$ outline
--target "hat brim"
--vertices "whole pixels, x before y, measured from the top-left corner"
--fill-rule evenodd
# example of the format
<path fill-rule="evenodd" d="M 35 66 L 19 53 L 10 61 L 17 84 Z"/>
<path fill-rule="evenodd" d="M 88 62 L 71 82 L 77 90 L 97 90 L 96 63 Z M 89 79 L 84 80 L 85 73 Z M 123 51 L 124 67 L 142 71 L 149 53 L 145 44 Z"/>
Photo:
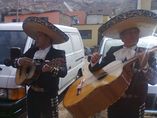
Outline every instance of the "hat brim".
<path fill-rule="evenodd" d="M 25 19 L 23 23 L 23 29 L 26 34 L 35 40 L 36 40 L 36 36 L 37 32 L 41 32 L 45 34 L 50 37 L 51 40 L 53 44 L 58 44 L 63 43 L 67 41 L 69 39 L 67 35 L 54 25 L 47 21 L 38 17 L 29 17 Z"/>
<path fill-rule="evenodd" d="M 150 35 L 151 35 L 156 31 L 157 23 L 157 15 L 154 13 L 150 11 L 146 10 L 132 10 L 114 17 L 109 20 L 109 21 L 102 25 L 99 29 L 99 33 L 103 34 L 104 36 L 116 39 L 120 39 L 119 34 L 123 31 L 127 29 L 135 27 L 139 28 L 140 32 L 140 37 L 144 37 Z"/>

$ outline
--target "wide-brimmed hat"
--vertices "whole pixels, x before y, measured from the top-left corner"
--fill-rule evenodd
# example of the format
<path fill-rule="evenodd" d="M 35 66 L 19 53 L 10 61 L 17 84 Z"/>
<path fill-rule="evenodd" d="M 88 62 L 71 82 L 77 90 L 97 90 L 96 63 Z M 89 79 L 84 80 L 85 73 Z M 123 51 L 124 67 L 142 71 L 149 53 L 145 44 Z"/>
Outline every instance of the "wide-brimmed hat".
<path fill-rule="evenodd" d="M 137 27 L 140 31 L 140 37 L 142 37 L 150 35 L 155 32 L 157 24 L 157 14 L 156 14 L 153 12 L 146 10 L 139 9 L 135 10 L 132 10 L 118 15 L 112 18 L 104 24 L 99 28 L 99 34 L 103 35 L 104 36 L 113 38 L 118 39 L 120 39 L 119 34 L 123 31 L 127 29 Z"/>
<path fill-rule="evenodd" d="M 45 34 L 50 37 L 50 40 L 51 38 L 53 44 L 57 44 L 66 42 L 69 39 L 67 35 L 62 31 L 54 25 L 47 20 L 40 17 L 36 17 L 32 16 L 27 18 L 26 18 L 23 23 L 23 28 L 25 33 L 29 36 L 35 40 L 36 38 L 36 34 L 37 32 L 41 32 Z"/>

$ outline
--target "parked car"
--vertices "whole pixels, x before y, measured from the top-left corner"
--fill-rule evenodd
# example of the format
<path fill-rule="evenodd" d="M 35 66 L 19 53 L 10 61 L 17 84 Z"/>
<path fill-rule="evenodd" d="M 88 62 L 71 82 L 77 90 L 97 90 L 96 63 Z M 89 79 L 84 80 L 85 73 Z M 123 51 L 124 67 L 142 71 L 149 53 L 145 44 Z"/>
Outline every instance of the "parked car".
<path fill-rule="evenodd" d="M 13 47 L 17 47 L 21 48 L 21 52 L 23 53 L 27 51 L 30 47 L 34 45 L 34 40 L 27 36 L 23 31 L 22 27 L 22 23 L 4 23 L 0 24 L 0 117 L 18 117 L 22 114 L 26 112 L 26 97 L 27 91 L 26 87 L 15 84 L 16 69 L 11 66 L 8 67 L 4 65 L 4 61 L 5 59 L 10 57 L 10 48 Z M 68 73 L 65 78 L 60 78 L 59 87 L 59 92 L 58 90 L 59 95 L 74 81 L 78 78 L 77 77 L 82 75 L 82 73 L 84 62 L 84 47 L 82 41 L 82 39 L 79 32 L 76 28 L 66 26 L 58 25 L 54 25 L 57 27 L 68 35 L 69 39 L 67 42 L 60 44 L 54 45 L 54 48 L 58 49 L 65 50 L 66 54 L 66 59 L 67 63 Z"/>
<path fill-rule="evenodd" d="M 157 114 L 157 84 L 155 85 L 150 85 L 149 83 L 148 88 L 148 95 L 146 103 L 146 113 L 150 113 Z M 121 40 L 117 39 L 113 39 L 105 37 L 101 40 L 100 45 L 100 49 L 99 51 L 102 56 L 100 60 L 101 62 L 101 60 L 105 55 L 106 57 L 106 52 L 108 52 L 108 50 L 109 50 L 111 46 L 118 46 L 123 44 L 123 42 Z M 153 35 L 155 36 L 151 36 L 140 38 L 138 43 L 137 46 L 140 47 L 148 48 L 148 49 L 153 47 L 156 46 L 157 46 L 157 36 Z M 157 52 L 155 52 L 156 58 L 157 60 Z"/>

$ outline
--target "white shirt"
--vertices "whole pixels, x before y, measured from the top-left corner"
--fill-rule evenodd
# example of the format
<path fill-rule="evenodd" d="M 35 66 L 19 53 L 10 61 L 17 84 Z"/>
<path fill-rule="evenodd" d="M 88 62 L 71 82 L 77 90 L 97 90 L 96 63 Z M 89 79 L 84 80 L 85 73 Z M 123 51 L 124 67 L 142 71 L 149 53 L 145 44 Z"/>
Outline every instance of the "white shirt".
<path fill-rule="evenodd" d="M 40 59 L 45 60 L 47 54 L 51 47 L 50 45 L 49 47 L 48 47 L 44 49 L 39 49 L 39 50 L 35 52 L 33 59 Z"/>
<path fill-rule="evenodd" d="M 128 48 L 123 46 L 123 48 L 113 53 L 113 54 L 115 57 L 115 59 L 123 62 L 124 61 L 128 61 L 126 60 L 130 59 L 134 57 L 136 53 L 135 48 L 136 50 L 137 46 L 135 46 Z M 96 63 L 89 62 L 91 63 L 91 67 L 92 67 L 99 62 L 99 61 Z"/>
<path fill-rule="evenodd" d="M 114 53 L 115 59 L 118 60 L 123 61 L 133 58 L 135 56 L 136 50 L 135 52 L 136 46 L 132 46 L 134 47 L 126 48 L 128 47 L 123 47 L 123 48 L 115 52 Z"/>

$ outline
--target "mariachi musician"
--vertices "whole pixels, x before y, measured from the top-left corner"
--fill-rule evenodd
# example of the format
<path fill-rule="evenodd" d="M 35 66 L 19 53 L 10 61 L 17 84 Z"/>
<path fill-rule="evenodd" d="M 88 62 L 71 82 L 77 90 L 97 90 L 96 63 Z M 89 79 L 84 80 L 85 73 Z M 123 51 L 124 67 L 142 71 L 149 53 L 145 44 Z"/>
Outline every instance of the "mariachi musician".
<path fill-rule="evenodd" d="M 67 71 L 65 53 L 63 50 L 58 50 L 53 48 L 52 44 L 57 44 L 65 42 L 68 40 L 68 36 L 63 32 L 60 30 L 55 26 L 46 20 L 39 17 L 29 17 L 24 20 L 23 25 L 24 32 L 29 36 L 35 40 L 35 47 L 30 48 L 23 56 L 17 59 L 16 59 L 14 67 L 15 66 L 18 68 L 24 67 L 29 65 L 29 67 L 34 66 L 35 62 L 31 60 L 43 60 L 43 61 L 40 72 L 41 72 L 39 76 L 36 81 L 32 82 L 28 91 L 27 98 L 28 118 L 58 118 L 58 91 L 59 77 L 64 77 L 67 73 Z M 55 66 L 54 65 L 50 65 L 45 62 L 50 62 L 55 59 L 59 59 L 60 57 L 62 60 L 61 64 L 57 63 L 59 64 Z"/>
<path fill-rule="evenodd" d="M 156 73 L 156 60 L 154 56 L 154 51 L 150 52 L 146 52 L 145 53 L 146 49 L 138 47 L 136 47 L 140 37 L 149 36 L 147 35 L 152 35 L 157 24 L 157 15 L 154 13 L 150 11 L 144 10 L 133 10 L 121 14 L 112 18 L 107 22 L 100 27 L 99 29 L 99 33 L 101 33 L 108 37 L 114 38 L 117 39 L 121 39 L 124 44 L 125 45 L 111 47 L 104 58 L 103 58 L 101 62 L 99 62 L 100 57 L 101 57 L 99 53 L 95 53 L 92 55 L 90 63 L 89 68 L 91 72 L 94 72 L 100 69 L 115 60 L 119 60 L 123 62 L 125 62 L 132 58 L 137 56 L 138 57 L 138 61 L 136 61 L 133 67 L 133 77 L 129 87 L 128 88 L 125 92 L 125 94 L 117 101 L 110 106 L 109 105 L 108 112 L 108 118 L 143 118 L 144 116 L 145 102 L 147 96 L 148 84 L 148 83 L 153 85 L 157 83 L 157 78 L 155 77 Z M 97 113 L 94 117 L 95 118 L 101 114 Z"/>

